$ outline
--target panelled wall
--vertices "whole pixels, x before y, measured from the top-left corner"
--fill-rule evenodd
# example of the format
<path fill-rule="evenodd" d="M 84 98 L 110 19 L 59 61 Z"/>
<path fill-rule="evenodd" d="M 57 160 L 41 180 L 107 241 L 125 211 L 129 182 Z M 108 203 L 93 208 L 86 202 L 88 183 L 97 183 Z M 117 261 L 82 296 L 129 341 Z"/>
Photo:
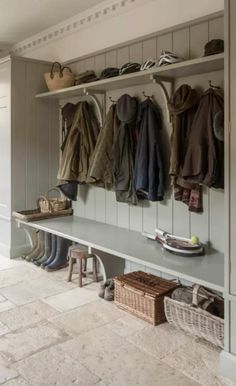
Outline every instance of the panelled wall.
<path fill-rule="evenodd" d="M 204 189 L 203 201 L 204 209 L 204 214 L 190 214 L 185 204 L 174 201 L 171 191 L 167 192 L 165 201 L 160 203 L 142 202 L 135 206 L 131 206 L 124 203 L 116 203 L 114 192 L 110 192 L 96 187 L 80 186 L 78 201 L 74 205 L 75 214 L 87 218 L 139 231 L 144 231 L 153 233 L 156 227 L 185 236 L 193 234 L 199 235 L 203 242 L 208 242 L 214 248 L 223 252 L 224 244 L 222 229 L 222 224 L 224 212 L 224 193 L 220 191 Z M 170 50 L 187 59 L 203 56 L 204 52 L 204 46 L 208 40 L 215 38 L 223 38 L 223 15 L 217 17 L 204 19 L 197 23 L 189 24 L 177 29 L 167 31 L 162 34 L 101 53 L 69 64 L 76 73 L 91 69 L 95 70 L 99 74 L 102 69 L 109 66 L 121 66 L 125 63 L 131 61 L 142 62 L 149 58 L 158 58 L 162 49 Z M 126 92 L 143 100 L 142 91 L 153 95 L 162 110 L 163 122 L 163 135 L 170 135 L 171 131 L 165 99 L 158 85 L 150 83 L 144 86 L 138 86 L 114 91 L 107 94 L 107 110 L 110 104 L 109 96 L 116 100 L 121 95 Z M 208 89 L 208 81 L 223 87 L 223 71 L 176 80 L 175 88 L 183 83 L 187 83 L 197 88 L 200 92 Z M 168 171 L 169 143 L 164 150 L 166 162 L 166 168 Z M 171 86 L 166 84 L 167 88 Z"/>

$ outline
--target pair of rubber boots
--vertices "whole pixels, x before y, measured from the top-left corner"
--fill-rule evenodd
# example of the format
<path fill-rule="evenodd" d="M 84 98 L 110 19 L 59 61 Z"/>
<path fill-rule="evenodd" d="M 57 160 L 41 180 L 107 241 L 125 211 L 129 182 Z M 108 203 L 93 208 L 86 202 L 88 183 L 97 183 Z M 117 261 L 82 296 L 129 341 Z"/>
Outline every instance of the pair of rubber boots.
<path fill-rule="evenodd" d="M 48 271 L 53 271 L 58 270 L 67 266 L 68 262 L 67 258 L 68 256 L 68 250 L 71 245 L 71 241 L 58 236 L 53 235 L 49 233 L 37 230 L 33 236 L 33 242 L 34 244 L 32 250 L 28 255 L 24 257 L 26 261 L 30 261 L 44 269 Z"/>
<path fill-rule="evenodd" d="M 114 299 L 114 280 L 112 279 L 107 279 L 103 284 L 102 282 L 99 293 L 99 297 L 103 298 L 105 300 L 109 301 L 113 301 Z"/>

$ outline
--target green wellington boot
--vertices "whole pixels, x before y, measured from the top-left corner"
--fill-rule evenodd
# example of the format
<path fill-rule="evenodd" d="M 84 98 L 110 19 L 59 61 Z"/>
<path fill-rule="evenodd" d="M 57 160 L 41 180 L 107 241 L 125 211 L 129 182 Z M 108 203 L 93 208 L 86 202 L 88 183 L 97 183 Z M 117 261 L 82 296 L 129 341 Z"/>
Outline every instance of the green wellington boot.
<path fill-rule="evenodd" d="M 32 238 L 33 246 L 32 245 L 31 250 L 26 253 L 25 253 L 20 257 L 23 259 L 27 258 L 25 257 L 27 256 L 34 252 L 36 249 L 38 245 L 37 242 L 38 242 L 37 233 L 40 231 L 36 230 L 33 230 L 31 237 Z"/>
<path fill-rule="evenodd" d="M 44 242 L 44 232 L 42 231 L 38 231 L 37 236 L 37 248 L 30 254 L 26 256 L 25 260 L 29 262 L 33 261 L 33 259 L 37 258 L 41 253 L 43 248 Z"/>
<path fill-rule="evenodd" d="M 50 233 L 46 232 L 45 234 L 44 243 L 44 253 L 42 257 L 36 260 L 34 260 L 34 264 L 38 266 L 39 266 L 43 263 L 49 258 L 51 254 L 52 244 L 52 235 Z"/>

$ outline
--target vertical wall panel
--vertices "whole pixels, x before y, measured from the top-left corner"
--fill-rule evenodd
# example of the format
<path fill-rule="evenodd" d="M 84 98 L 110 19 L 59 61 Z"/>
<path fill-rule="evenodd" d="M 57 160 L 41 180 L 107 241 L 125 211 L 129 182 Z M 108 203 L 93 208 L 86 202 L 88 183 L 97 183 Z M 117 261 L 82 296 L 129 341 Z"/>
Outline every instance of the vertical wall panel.
<path fill-rule="evenodd" d="M 141 63 L 143 58 L 142 53 L 142 43 L 134 43 L 136 44 L 131 44 L 129 47 L 129 60 L 132 61 L 136 62 Z"/>
<path fill-rule="evenodd" d="M 155 38 L 149 39 L 144 41 L 143 44 L 143 54 L 142 52 L 143 59 L 142 57 L 143 62 L 147 60 L 148 59 L 156 59 L 157 57 L 157 41 L 156 36 Z"/>
<path fill-rule="evenodd" d="M 120 67 L 126 63 L 129 62 L 129 48 L 130 47 L 126 46 L 122 48 L 119 48 L 117 51 L 117 66 Z"/>
<path fill-rule="evenodd" d="M 130 209 L 129 213 L 130 217 L 130 221 L 129 225 L 130 229 L 131 229 L 142 232 L 142 225 L 143 221 L 142 214 L 143 214 L 142 207 L 142 202 L 141 202 L 136 205 L 137 206 L 130 205 Z"/>
<path fill-rule="evenodd" d="M 210 233 L 210 240 L 213 248 L 217 250 L 219 250 L 223 252 L 224 248 L 224 232 L 223 228 L 224 220 L 224 194 L 222 191 L 218 190 L 210 189 L 210 221 L 209 225 Z"/>
<path fill-rule="evenodd" d="M 168 50 L 172 51 L 173 48 L 172 33 L 167 33 L 169 34 L 164 34 L 157 37 L 157 57 L 159 58 L 160 55 L 162 50 Z"/>
<path fill-rule="evenodd" d="M 209 39 L 209 24 L 206 20 L 205 22 L 194 25 L 190 27 L 190 58 L 195 58 L 203 56 L 204 52 L 204 47 L 206 43 Z"/>
<path fill-rule="evenodd" d="M 209 40 L 214 39 L 224 39 L 224 18 L 222 17 L 220 17 L 209 21 Z"/>
<path fill-rule="evenodd" d="M 105 189 L 97 187 L 95 189 L 94 187 L 95 193 L 95 219 L 98 221 L 105 222 L 106 220 L 106 194 Z"/>
<path fill-rule="evenodd" d="M 154 234 L 157 226 L 157 204 L 153 202 L 145 201 L 143 203 L 143 232 L 148 232 L 146 233 Z"/>
<path fill-rule="evenodd" d="M 105 54 L 102 54 L 95 56 L 95 70 L 97 74 L 100 74 L 103 69 L 105 68 L 106 64 L 106 58 Z"/>
<path fill-rule="evenodd" d="M 189 59 L 189 47 L 190 43 L 189 38 L 189 28 L 184 28 L 172 33 L 173 34 L 173 50 L 176 54 L 185 59 Z"/>
<path fill-rule="evenodd" d="M 106 68 L 107 67 L 114 67 L 112 66 L 116 67 L 117 65 L 117 50 L 110 50 L 112 51 L 108 51 L 105 55 Z"/>
<path fill-rule="evenodd" d="M 113 225 L 117 225 L 117 204 L 115 196 L 115 193 L 112 191 L 106 191 L 106 223 Z"/>
<path fill-rule="evenodd" d="M 122 203 L 118 202 L 117 205 L 117 225 L 121 227 L 128 228 L 129 228 L 129 205 L 125 203 Z"/>

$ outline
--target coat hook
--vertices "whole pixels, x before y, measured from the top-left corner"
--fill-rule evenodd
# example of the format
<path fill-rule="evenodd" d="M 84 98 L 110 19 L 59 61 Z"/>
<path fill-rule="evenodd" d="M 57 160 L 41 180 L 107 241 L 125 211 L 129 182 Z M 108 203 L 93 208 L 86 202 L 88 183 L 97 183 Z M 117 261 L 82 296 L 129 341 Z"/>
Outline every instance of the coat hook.
<path fill-rule="evenodd" d="M 117 101 L 112 99 L 111 95 L 110 97 L 109 95 L 109 100 L 113 103 L 117 103 Z"/>
<path fill-rule="evenodd" d="M 153 97 L 153 95 L 148 95 L 144 92 L 146 91 L 142 91 L 143 96 L 147 98 L 152 99 Z"/>
<path fill-rule="evenodd" d="M 209 83 L 209 87 L 213 89 L 220 89 L 220 87 L 218 86 L 213 85 L 211 80 L 209 80 L 208 83 Z"/>

